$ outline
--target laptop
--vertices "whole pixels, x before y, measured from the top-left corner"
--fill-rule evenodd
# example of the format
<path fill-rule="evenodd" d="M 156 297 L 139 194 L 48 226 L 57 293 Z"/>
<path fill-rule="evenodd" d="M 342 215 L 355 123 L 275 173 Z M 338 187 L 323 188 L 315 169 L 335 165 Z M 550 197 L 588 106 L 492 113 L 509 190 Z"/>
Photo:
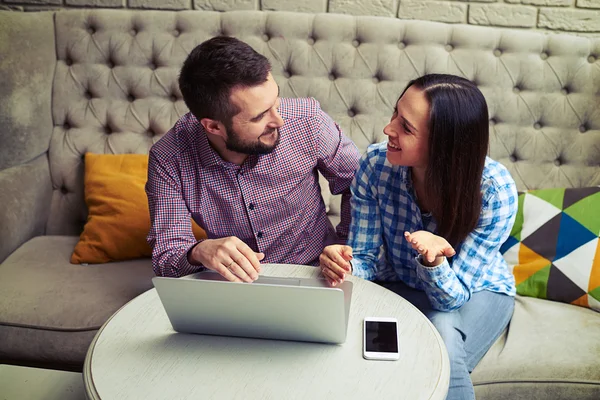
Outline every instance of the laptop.
<path fill-rule="evenodd" d="M 216 272 L 208 271 L 192 275 L 194 278 L 178 278 L 154 277 L 152 280 L 175 332 L 300 341 L 341 344 L 346 340 L 352 289 L 352 282 L 346 281 L 334 288 L 329 287 L 325 280 L 269 277 L 260 277 L 252 283 L 229 282 Z"/>

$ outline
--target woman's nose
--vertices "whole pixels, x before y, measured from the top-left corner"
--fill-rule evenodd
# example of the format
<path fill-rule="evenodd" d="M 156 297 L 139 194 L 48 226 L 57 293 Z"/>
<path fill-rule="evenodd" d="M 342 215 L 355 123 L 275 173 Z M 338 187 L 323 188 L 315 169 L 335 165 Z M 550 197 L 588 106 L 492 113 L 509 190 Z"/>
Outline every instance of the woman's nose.
<path fill-rule="evenodd" d="M 388 136 L 392 136 L 393 134 L 392 130 L 391 129 L 390 124 L 388 124 L 384 127 L 383 132 L 384 134 Z"/>

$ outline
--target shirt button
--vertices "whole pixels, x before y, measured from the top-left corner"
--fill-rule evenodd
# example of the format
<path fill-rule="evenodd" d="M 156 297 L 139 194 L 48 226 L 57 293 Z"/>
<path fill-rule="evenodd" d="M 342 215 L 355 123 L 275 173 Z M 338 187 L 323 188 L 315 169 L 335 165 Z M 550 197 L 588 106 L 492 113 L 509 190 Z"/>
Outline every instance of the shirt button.
<path fill-rule="evenodd" d="M 248 207 L 250 210 L 254 210 L 255 206 L 254 203 L 250 203 Z"/>
<path fill-rule="evenodd" d="M 262 238 L 263 236 L 263 232 L 261 231 L 260 230 L 257 234 L 258 239 L 259 238 Z"/>

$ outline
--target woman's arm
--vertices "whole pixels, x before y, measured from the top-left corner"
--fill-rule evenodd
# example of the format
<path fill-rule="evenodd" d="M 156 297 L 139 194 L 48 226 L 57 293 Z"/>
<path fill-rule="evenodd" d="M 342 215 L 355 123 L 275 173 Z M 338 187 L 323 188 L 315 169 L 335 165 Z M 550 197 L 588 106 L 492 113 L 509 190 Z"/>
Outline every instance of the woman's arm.
<path fill-rule="evenodd" d="M 376 166 L 370 162 L 376 158 L 369 158 L 369 151 L 361 160 L 351 188 L 352 195 L 351 202 L 351 222 L 348 240 L 348 244 L 352 249 L 352 274 L 367 280 L 375 280 L 380 251 L 383 242 L 382 237 L 382 227 L 377 196 L 377 189 L 379 178 Z"/>
<path fill-rule="evenodd" d="M 442 311 L 451 311 L 459 308 L 471 298 L 472 288 L 476 285 L 487 270 L 495 266 L 493 262 L 499 253 L 499 249 L 510 233 L 517 213 L 518 201 L 516 189 L 512 181 L 501 186 L 491 186 L 487 189 L 483 200 L 482 209 L 477 227 L 471 232 L 463 242 L 453 260 L 451 267 L 446 259 L 440 264 L 434 267 L 429 267 L 420 262 L 418 257 L 417 275 L 425 285 L 425 290 L 432 304 L 433 308 Z"/>

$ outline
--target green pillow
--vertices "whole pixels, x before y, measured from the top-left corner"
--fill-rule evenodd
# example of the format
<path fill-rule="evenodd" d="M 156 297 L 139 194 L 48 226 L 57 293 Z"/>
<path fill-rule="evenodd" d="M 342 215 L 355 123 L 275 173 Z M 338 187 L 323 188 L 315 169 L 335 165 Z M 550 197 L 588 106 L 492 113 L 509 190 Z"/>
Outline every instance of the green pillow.
<path fill-rule="evenodd" d="M 568 303 L 591 308 L 600 312 L 600 186 L 597 187 L 533 190 L 519 194 L 519 208 L 514 226 L 509 237 L 501 248 L 503 256 L 514 272 L 518 294 Z"/>

